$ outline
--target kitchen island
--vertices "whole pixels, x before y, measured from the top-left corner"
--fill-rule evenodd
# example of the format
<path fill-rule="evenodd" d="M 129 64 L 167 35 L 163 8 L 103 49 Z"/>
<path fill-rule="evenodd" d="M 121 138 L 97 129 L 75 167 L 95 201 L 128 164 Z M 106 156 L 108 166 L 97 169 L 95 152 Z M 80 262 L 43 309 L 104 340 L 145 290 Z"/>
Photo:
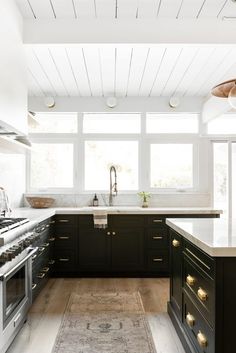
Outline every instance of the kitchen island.
<path fill-rule="evenodd" d="M 235 303 L 236 293 L 236 221 L 224 219 L 172 219 L 166 219 L 166 223 L 170 228 L 170 242 L 171 246 L 170 255 L 170 299 L 168 305 L 168 312 L 187 353 L 236 353 L 235 334 L 235 327 L 236 307 Z"/>

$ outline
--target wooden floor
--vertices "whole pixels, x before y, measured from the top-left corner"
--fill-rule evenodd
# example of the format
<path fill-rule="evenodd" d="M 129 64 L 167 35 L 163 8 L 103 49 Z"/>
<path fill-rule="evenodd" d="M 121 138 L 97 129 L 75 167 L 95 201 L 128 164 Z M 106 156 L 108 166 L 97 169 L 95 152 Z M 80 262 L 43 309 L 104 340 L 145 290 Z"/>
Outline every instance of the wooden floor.
<path fill-rule="evenodd" d="M 166 311 L 169 292 L 169 279 L 150 279 L 146 278 L 142 279 L 134 278 L 98 278 L 92 279 L 84 278 L 68 279 L 50 279 L 47 285 L 41 293 L 33 305 L 28 316 L 28 320 L 12 344 L 7 353 L 51 353 L 52 348 L 62 319 L 64 310 L 70 295 L 73 292 L 81 293 L 93 291 L 118 291 L 127 290 L 140 292 L 145 310 L 147 314 L 156 347 L 157 353 L 185 353 Z"/>

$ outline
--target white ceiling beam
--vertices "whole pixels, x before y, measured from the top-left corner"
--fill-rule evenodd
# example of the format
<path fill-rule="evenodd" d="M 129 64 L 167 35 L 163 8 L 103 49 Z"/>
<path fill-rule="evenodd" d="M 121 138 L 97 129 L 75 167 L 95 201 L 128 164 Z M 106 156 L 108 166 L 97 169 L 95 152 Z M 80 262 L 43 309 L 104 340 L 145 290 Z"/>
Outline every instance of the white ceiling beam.
<path fill-rule="evenodd" d="M 28 102 L 29 110 L 36 112 L 108 112 L 112 113 L 121 112 L 163 112 L 167 113 L 190 112 L 200 113 L 202 108 L 202 99 L 199 97 L 189 97 L 181 98 L 180 105 L 176 108 L 171 108 L 169 105 L 169 98 L 165 97 L 151 97 L 147 98 L 138 96 L 140 97 L 117 98 L 118 103 L 115 108 L 109 108 L 106 104 L 106 98 L 102 97 L 55 97 L 55 105 L 52 109 L 47 107 L 44 102 L 45 97 L 29 97 Z"/>
<path fill-rule="evenodd" d="M 55 21 L 47 20 L 36 20 L 25 19 L 24 24 L 24 34 L 23 39 L 25 44 L 107 44 L 153 44 L 174 44 L 199 45 L 210 44 L 229 45 L 236 44 L 235 27 L 235 21 L 226 21 L 206 18 L 194 20 L 192 19 L 174 19 L 164 18 L 166 19 L 144 20 L 146 19 L 133 20 L 127 19 L 101 20 L 97 19 L 85 20 L 65 20 L 59 19 Z"/>

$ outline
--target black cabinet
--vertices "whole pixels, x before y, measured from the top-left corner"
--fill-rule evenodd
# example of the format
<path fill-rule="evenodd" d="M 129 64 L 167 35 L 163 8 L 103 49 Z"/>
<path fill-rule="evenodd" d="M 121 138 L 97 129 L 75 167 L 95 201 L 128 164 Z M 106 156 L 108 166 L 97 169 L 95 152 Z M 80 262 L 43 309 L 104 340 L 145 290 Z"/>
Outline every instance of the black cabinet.
<path fill-rule="evenodd" d="M 34 230 L 35 234 L 37 234 L 37 237 L 35 241 L 32 245 L 39 248 L 32 258 L 32 300 L 34 300 L 42 289 L 46 283 L 52 271 L 54 263 L 52 260 L 54 243 L 53 234 L 54 219 L 47 219 L 36 226 Z"/>
<path fill-rule="evenodd" d="M 170 231 L 172 244 L 171 248 L 170 287 L 170 300 L 168 304 L 168 312 L 186 351 L 193 353 L 235 353 L 235 324 L 236 308 L 235 304 L 236 290 L 236 257 L 212 257 L 207 254 L 177 233 L 172 230 Z"/>

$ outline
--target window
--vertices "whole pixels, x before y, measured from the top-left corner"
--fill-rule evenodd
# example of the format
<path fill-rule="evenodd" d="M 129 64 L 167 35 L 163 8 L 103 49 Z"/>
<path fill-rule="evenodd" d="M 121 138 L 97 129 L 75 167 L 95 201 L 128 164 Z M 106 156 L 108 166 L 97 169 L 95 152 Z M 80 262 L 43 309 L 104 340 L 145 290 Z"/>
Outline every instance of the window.
<path fill-rule="evenodd" d="M 127 134 L 130 133 L 140 133 L 141 125 L 140 114 L 129 114 L 125 113 L 119 114 L 95 114 L 89 113 L 91 114 L 84 114 L 83 121 L 83 133 L 108 133 L 112 134 L 123 133 Z"/>
<path fill-rule="evenodd" d="M 109 170 L 112 164 L 116 167 L 118 176 L 118 190 L 138 190 L 138 141 L 85 141 L 85 174 L 84 178 L 85 190 L 109 190 Z"/>
<path fill-rule="evenodd" d="M 30 185 L 31 189 L 58 188 L 73 188 L 73 143 L 52 143 L 33 143 L 30 161 Z"/>
<path fill-rule="evenodd" d="M 29 132 L 32 133 L 76 133 L 78 128 L 77 127 L 77 114 L 73 113 L 37 113 L 35 117 L 36 122 L 35 123 L 31 123 L 29 127 Z"/>
<path fill-rule="evenodd" d="M 170 113 L 172 114 L 167 114 L 161 113 L 163 114 L 147 114 L 146 129 L 147 133 L 174 133 L 172 134 L 181 133 L 198 133 L 198 114 L 176 114 Z"/>
<path fill-rule="evenodd" d="M 236 114 L 225 114 L 208 122 L 207 126 L 207 130 L 208 134 L 216 134 L 216 135 L 220 134 L 224 134 L 231 135 L 236 134 Z"/>
<path fill-rule="evenodd" d="M 191 188 L 193 187 L 193 144 L 176 144 L 151 144 L 150 148 L 151 180 L 151 187 L 154 188 L 178 189 Z"/>
<path fill-rule="evenodd" d="M 228 213 L 228 142 L 214 142 L 213 145 L 213 187 L 214 203 L 214 207 L 224 210 L 224 214 Z"/>

